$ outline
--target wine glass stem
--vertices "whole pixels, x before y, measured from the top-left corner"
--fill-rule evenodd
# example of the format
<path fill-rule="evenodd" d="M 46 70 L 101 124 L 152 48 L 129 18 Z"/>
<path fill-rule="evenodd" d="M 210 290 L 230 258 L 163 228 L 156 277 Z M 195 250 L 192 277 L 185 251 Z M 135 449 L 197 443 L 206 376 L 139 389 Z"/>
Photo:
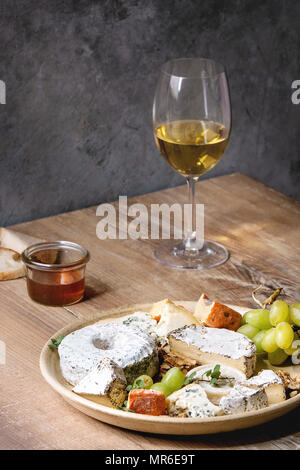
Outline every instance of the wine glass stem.
<path fill-rule="evenodd" d="M 184 243 L 186 251 L 191 252 L 199 251 L 203 246 L 204 240 L 197 239 L 196 211 L 195 194 L 195 183 L 198 181 L 199 177 L 188 176 L 186 179 L 188 187 L 188 204 L 189 202 L 188 209 L 188 229 L 185 236 Z"/>

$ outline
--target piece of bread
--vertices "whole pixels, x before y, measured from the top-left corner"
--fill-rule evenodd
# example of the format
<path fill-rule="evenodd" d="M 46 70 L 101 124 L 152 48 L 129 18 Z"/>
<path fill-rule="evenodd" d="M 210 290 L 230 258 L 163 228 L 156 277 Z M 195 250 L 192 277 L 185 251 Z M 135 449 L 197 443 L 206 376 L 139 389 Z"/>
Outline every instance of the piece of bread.
<path fill-rule="evenodd" d="M 15 251 L 11 249 L 5 248 L 0 247 L 0 280 L 7 280 L 16 279 L 25 275 L 25 267 L 21 259 L 21 255 Z"/>
<path fill-rule="evenodd" d="M 205 326 L 216 328 L 223 328 L 235 331 L 241 326 L 242 319 L 242 315 L 229 307 L 216 301 L 210 302 L 208 298 L 205 294 L 202 294 L 196 306 L 194 315 L 199 322 Z"/>
<path fill-rule="evenodd" d="M 154 390 L 142 389 L 134 389 L 129 392 L 128 401 L 128 408 L 133 411 L 137 413 L 157 416 L 166 414 L 166 401 L 165 396 L 162 392 Z"/>
<path fill-rule="evenodd" d="M 43 240 L 21 233 L 17 232 L 13 230 L 0 227 L 0 247 L 12 249 L 21 254 L 27 247 L 33 244 L 43 241 Z"/>
<path fill-rule="evenodd" d="M 186 309 L 182 306 L 177 306 L 175 303 L 168 299 L 165 299 L 152 305 L 152 308 L 150 312 L 151 317 L 158 321 L 156 332 L 159 336 L 164 337 L 168 335 L 172 331 L 187 325 L 198 324 L 197 319 Z"/>

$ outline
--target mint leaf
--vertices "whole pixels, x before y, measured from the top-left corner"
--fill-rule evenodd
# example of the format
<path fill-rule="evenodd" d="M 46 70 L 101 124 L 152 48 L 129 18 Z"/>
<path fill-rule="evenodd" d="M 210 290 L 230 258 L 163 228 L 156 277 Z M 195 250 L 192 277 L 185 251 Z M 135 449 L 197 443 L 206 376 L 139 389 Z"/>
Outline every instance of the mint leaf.
<path fill-rule="evenodd" d="M 219 378 L 221 373 L 220 370 L 220 366 L 218 363 L 214 368 L 211 374 L 211 377 L 218 378 Z"/>
<path fill-rule="evenodd" d="M 219 379 L 221 374 L 220 369 L 220 365 L 218 364 L 214 367 L 213 371 L 210 371 L 210 378 L 211 376 L 210 384 L 214 386 L 216 385 L 217 379 Z"/>

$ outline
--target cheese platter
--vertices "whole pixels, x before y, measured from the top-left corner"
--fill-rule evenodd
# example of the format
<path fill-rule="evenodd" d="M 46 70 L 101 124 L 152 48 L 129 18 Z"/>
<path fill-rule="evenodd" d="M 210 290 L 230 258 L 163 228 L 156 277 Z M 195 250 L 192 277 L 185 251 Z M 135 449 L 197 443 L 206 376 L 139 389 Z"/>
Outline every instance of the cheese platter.
<path fill-rule="evenodd" d="M 160 302 L 121 307 L 104 312 L 97 317 L 89 320 L 80 320 L 60 330 L 45 344 L 40 357 L 40 366 L 42 374 L 51 387 L 75 408 L 90 416 L 104 422 L 127 429 L 160 434 L 190 435 L 216 433 L 251 427 L 274 419 L 297 407 L 300 402 L 300 394 L 287 386 L 286 377 L 291 381 L 300 374 L 300 367 L 287 361 L 281 366 L 272 365 L 265 354 L 255 354 L 255 343 L 246 336 L 236 331 L 237 316 L 240 315 L 240 329 L 245 323 L 242 319 L 249 308 L 234 305 L 226 305 L 224 321 L 220 328 L 205 326 L 204 318 L 199 319 L 199 302 L 185 301 L 171 301 L 166 299 Z M 222 320 L 218 312 L 217 318 Z"/>

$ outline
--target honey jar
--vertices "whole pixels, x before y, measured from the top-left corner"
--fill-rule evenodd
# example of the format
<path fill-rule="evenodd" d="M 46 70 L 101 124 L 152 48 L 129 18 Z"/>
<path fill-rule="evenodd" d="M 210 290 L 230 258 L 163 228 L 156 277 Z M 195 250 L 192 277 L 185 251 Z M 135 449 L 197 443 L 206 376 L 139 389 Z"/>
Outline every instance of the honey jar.
<path fill-rule="evenodd" d="M 81 300 L 84 296 L 85 284 L 85 271 L 86 265 L 90 258 L 89 252 L 84 248 L 76 243 L 65 241 L 54 241 L 34 244 L 25 249 L 22 254 L 22 259 L 26 267 L 27 291 L 31 299 L 39 303 L 50 306 L 64 306 L 71 305 Z"/>

